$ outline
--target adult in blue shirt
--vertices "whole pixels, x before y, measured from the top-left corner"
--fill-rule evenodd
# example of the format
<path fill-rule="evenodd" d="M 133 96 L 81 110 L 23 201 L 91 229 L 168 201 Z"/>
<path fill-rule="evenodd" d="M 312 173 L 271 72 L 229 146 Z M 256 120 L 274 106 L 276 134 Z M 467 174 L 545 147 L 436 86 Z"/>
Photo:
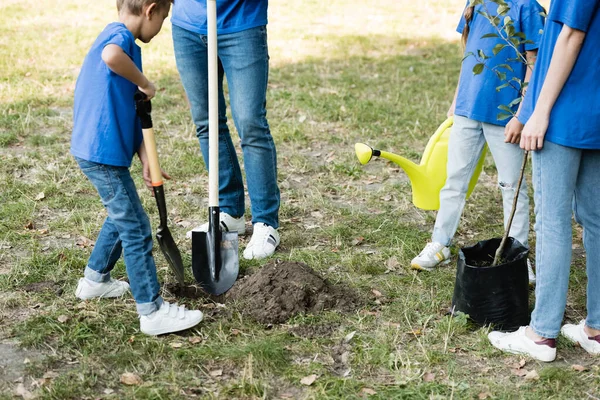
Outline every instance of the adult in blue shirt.
<path fill-rule="evenodd" d="M 537 272 L 536 302 L 529 326 L 508 334 L 493 332 L 488 335 L 493 346 L 508 352 L 525 354 L 542 361 L 553 361 L 556 355 L 555 340 L 559 333 L 592 354 L 600 354 L 600 208 L 597 203 L 600 198 L 600 55 L 600 0 L 553 0 L 551 6 L 536 65 L 520 118 L 526 124 L 521 135 L 521 148 L 533 152 L 533 177 L 537 236 L 536 249 Z M 588 282 L 587 291 L 587 318 L 578 324 L 561 325 L 566 304 L 572 248 L 572 233 L 571 218 L 574 210 L 576 220 L 584 229 L 583 242 L 586 252 Z"/>
<path fill-rule="evenodd" d="M 219 203 L 221 210 L 221 229 L 245 234 L 245 223 L 244 186 L 235 148 L 227 125 L 225 97 L 223 91 L 223 76 L 227 79 L 230 101 L 234 122 L 240 137 L 252 214 L 253 235 L 242 255 L 247 259 L 258 259 L 272 255 L 280 241 L 278 215 L 280 203 L 280 194 L 277 182 L 277 169 L 276 150 L 266 117 L 266 92 L 268 79 L 269 61 L 266 30 L 268 0 L 217 0 L 217 17 L 219 88 Z M 172 16 L 174 47 L 177 67 L 191 107 L 191 112 L 205 163 L 208 168 L 208 83 L 207 60 L 207 17 L 205 0 L 176 0 L 174 4 Z M 206 229 L 206 224 L 196 229 Z"/>

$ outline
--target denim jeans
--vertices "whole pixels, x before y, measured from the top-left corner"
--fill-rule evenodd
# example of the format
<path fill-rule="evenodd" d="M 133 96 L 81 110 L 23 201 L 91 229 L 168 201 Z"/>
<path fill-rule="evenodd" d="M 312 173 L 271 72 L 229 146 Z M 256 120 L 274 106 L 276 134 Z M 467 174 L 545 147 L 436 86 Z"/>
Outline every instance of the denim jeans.
<path fill-rule="evenodd" d="M 504 227 L 508 223 L 521 169 L 524 153 L 517 144 L 504 143 L 504 127 L 480 122 L 460 116 L 455 115 L 448 145 L 447 178 L 446 182 L 440 193 L 440 205 L 433 232 L 432 241 L 441 243 L 448 246 L 456 232 L 465 203 L 469 182 L 486 142 L 491 152 L 498 171 L 498 184 L 502 192 L 504 217 Z M 529 201 L 526 182 L 524 178 L 519 193 L 517 207 L 509 235 L 528 247 L 529 215 Z"/>
<path fill-rule="evenodd" d="M 587 316 L 586 325 L 594 329 L 600 329 L 600 208 L 598 204 L 600 197 L 600 150 L 584 150 L 562 146 L 546 141 L 542 149 L 533 153 L 533 178 L 535 207 L 536 257 L 536 269 L 537 273 L 535 294 L 536 298 L 535 308 L 531 317 L 531 327 L 538 335 L 548 338 L 556 338 L 559 333 L 566 305 L 572 250 L 572 215 L 574 211 L 576 221 L 583 226 L 583 242 L 586 253 L 587 275 Z"/>
<path fill-rule="evenodd" d="M 111 166 L 88 161 L 75 157 L 82 171 L 88 178 L 97 190 L 108 213 L 91 254 L 84 272 L 85 278 L 95 282 L 107 282 L 110 278 L 110 273 L 123 252 L 131 290 L 136 303 L 138 314 L 143 315 L 150 314 L 159 308 L 163 301 L 159 294 L 159 287 L 154 259 L 152 255 L 153 242 L 151 228 L 148 218 L 142 206 L 128 168 Z"/>
<path fill-rule="evenodd" d="M 219 102 L 219 205 L 221 210 L 235 217 L 243 216 L 245 210 L 243 180 L 235 148 L 227 125 L 225 97 L 223 91 L 223 76 L 227 79 L 232 114 L 241 142 L 253 223 L 261 222 L 275 228 L 279 226 L 278 215 L 280 203 L 280 193 L 277 183 L 277 167 L 276 150 L 266 117 L 266 92 L 268 79 L 269 61 L 266 26 L 262 26 L 238 32 L 218 36 Z M 177 68 L 190 103 L 191 112 L 205 163 L 208 168 L 208 106 L 207 37 L 173 25 L 172 31 Z"/>

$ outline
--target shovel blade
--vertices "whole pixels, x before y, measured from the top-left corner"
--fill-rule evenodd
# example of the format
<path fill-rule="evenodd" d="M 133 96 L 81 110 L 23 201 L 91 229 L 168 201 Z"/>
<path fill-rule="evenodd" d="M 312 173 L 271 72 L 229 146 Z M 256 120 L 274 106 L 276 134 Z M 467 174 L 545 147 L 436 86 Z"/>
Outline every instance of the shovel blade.
<path fill-rule="evenodd" d="M 238 242 L 238 236 L 236 232 L 219 232 L 215 235 L 211 234 L 209 229 L 209 232 L 204 232 L 196 231 L 192 233 L 192 268 L 195 279 L 207 293 L 214 295 L 221 295 L 230 289 L 234 284 L 237 279 L 239 271 Z"/>
<path fill-rule="evenodd" d="M 184 285 L 184 269 L 181 254 L 168 228 L 165 227 L 158 230 L 156 236 L 158 242 L 161 250 L 176 278 L 176 279 L 180 285 Z"/>

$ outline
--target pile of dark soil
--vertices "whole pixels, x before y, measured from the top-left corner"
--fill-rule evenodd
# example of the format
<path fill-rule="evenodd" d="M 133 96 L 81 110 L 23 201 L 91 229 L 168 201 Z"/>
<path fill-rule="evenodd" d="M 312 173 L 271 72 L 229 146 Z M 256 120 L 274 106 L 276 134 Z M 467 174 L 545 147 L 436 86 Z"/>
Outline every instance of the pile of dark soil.
<path fill-rule="evenodd" d="M 267 264 L 255 273 L 238 281 L 225 297 L 229 300 L 234 300 L 241 303 L 243 312 L 262 324 L 283 323 L 293 316 L 300 313 L 316 313 L 326 310 L 337 310 L 341 312 L 349 312 L 355 310 L 361 303 L 360 298 L 348 288 L 332 285 L 320 276 L 307 265 L 302 263 L 274 261 Z"/>

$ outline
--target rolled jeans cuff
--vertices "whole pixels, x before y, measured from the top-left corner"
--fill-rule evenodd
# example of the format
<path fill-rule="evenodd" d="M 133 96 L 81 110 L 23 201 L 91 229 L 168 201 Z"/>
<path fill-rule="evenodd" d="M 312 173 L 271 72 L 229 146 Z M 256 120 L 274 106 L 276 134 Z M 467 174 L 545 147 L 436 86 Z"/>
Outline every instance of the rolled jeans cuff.
<path fill-rule="evenodd" d="M 140 316 L 148 315 L 156 311 L 160 308 L 164 301 L 162 297 L 158 296 L 154 301 L 146 303 L 136 303 L 136 307 L 137 311 Z"/>
<path fill-rule="evenodd" d="M 87 265 L 84 271 L 84 277 L 89 280 L 93 282 L 101 283 L 105 283 L 110 281 L 110 272 L 103 274 L 98 272 L 94 270 L 88 266 Z"/>

